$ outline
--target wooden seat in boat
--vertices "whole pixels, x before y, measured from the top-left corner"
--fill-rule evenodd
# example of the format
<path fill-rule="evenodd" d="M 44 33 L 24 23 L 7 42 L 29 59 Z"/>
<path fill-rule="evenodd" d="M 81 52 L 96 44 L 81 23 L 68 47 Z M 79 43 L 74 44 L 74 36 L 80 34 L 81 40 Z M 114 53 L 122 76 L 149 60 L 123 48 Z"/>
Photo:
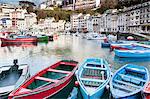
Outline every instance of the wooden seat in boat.
<path fill-rule="evenodd" d="M 140 82 L 145 82 L 145 80 L 139 78 L 134 76 L 122 74 L 117 74 L 120 75 L 123 79 L 131 82 L 135 84 L 140 84 Z M 125 78 L 126 79 L 124 79 L 124 78 Z M 127 79 L 128 77 L 128 80 Z M 134 82 L 134 80 L 135 80 L 135 81 Z"/>
<path fill-rule="evenodd" d="M 143 69 L 137 69 L 130 67 L 126 67 L 124 68 L 128 71 L 131 71 L 143 74 L 146 74 L 146 71 Z"/>
<path fill-rule="evenodd" d="M 92 69 L 103 70 L 108 70 L 105 68 L 93 67 L 89 67 L 85 66 L 84 68 L 88 69 Z"/>
<path fill-rule="evenodd" d="M 21 93 L 31 91 L 33 90 L 25 88 L 20 88 L 22 89 L 18 92 Z"/>
<path fill-rule="evenodd" d="M 134 91 L 133 89 L 125 87 L 126 86 L 115 84 L 114 82 L 113 86 L 123 90 L 129 92 L 127 93 Z"/>
<path fill-rule="evenodd" d="M 139 89 L 141 88 L 141 86 L 133 85 L 135 84 L 125 82 L 120 80 L 115 79 L 114 81 L 118 83 L 126 85 Z"/>
<path fill-rule="evenodd" d="M 43 77 L 37 76 L 35 79 L 41 80 L 49 82 L 56 82 L 56 83 L 60 80 L 56 80 Z"/>
<path fill-rule="evenodd" d="M 85 81 L 83 81 L 84 85 L 88 86 L 92 87 L 90 86 L 94 87 L 98 87 L 101 83 L 97 82 Z"/>
<path fill-rule="evenodd" d="M 81 80 L 87 81 L 100 82 L 104 82 L 104 80 L 97 79 L 87 78 L 81 78 Z"/>
<path fill-rule="evenodd" d="M 58 70 L 49 68 L 47 71 L 55 72 L 68 74 L 72 72 L 66 71 Z"/>

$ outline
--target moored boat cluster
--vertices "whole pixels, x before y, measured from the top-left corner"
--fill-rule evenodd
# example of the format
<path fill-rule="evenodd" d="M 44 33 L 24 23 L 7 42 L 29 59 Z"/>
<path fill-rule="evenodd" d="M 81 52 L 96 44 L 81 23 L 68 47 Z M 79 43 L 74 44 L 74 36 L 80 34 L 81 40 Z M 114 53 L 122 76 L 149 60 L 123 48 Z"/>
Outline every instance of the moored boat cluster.
<path fill-rule="evenodd" d="M 79 66 L 78 62 L 71 60 L 63 60 L 59 61 L 52 65 L 42 70 L 29 78 L 29 70 L 28 65 L 19 65 L 17 64 L 17 60 L 14 61 L 14 65 L 10 66 L 2 66 L 0 69 L 0 84 L 1 82 L 0 89 L 0 95 L 3 96 L 8 95 L 10 99 L 18 98 L 25 99 L 36 99 L 51 98 L 59 93 L 73 81 L 73 77 L 76 76 L 77 80 L 76 85 L 79 85 L 79 88 L 84 99 L 96 99 L 101 98 L 105 91 L 109 89 L 112 97 L 109 98 L 118 98 L 137 99 L 140 97 L 144 98 L 149 99 L 150 95 L 149 86 L 150 86 L 149 81 L 149 73 L 147 68 L 143 66 L 140 66 L 132 64 L 127 64 L 123 66 L 114 73 L 112 74 L 111 70 L 110 65 L 104 58 L 87 58 L 89 59 L 85 59 Z M 121 58 L 125 57 L 134 58 L 150 58 L 150 47 L 146 45 L 142 44 L 134 43 L 117 42 L 110 44 L 110 47 L 111 51 L 114 50 L 116 56 Z M 7 84 L 4 82 L 8 82 L 10 78 L 14 80 L 13 84 Z M 24 36 L 24 38 L 32 38 L 32 36 L 28 37 Z M 20 41 L 15 41 L 18 42 Z M 11 86 L 8 85 L 13 85 Z M 107 87 L 110 86 L 109 88 Z"/>
<path fill-rule="evenodd" d="M 11 85 L 1 82 L 1 88 L 0 86 L 1 92 L 1 96 L 4 95 L 9 95 L 9 99 L 19 98 L 24 99 L 39 99 L 48 98 L 52 97 L 63 90 L 72 80 L 74 75 L 75 75 L 79 84 L 79 88 L 84 99 L 94 99 L 101 98 L 101 97 L 108 88 L 106 90 L 106 88 L 109 84 L 110 91 L 112 95 L 113 98 L 127 98 L 138 99 L 141 95 L 142 93 L 143 98 L 150 99 L 147 97 L 150 97 L 149 90 L 149 73 L 147 68 L 143 66 L 140 66 L 132 64 L 127 64 L 122 67 L 118 70 L 112 75 L 111 76 L 111 71 L 110 66 L 107 62 L 107 61 L 102 58 L 88 58 L 78 66 L 78 62 L 71 60 L 65 60 L 59 61 L 52 65 L 42 70 L 29 78 L 29 72 L 28 65 L 24 64 L 23 65 L 19 65 L 17 64 L 17 60 L 14 61 L 14 65 L 10 66 L 3 66 L 0 68 L 1 70 L 0 76 L 2 76 L 0 81 L 9 81 L 9 78 L 13 78 L 14 77 L 15 82 Z M 78 85 L 77 83 L 76 81 L 76 85 Z M 5 90 L 8 89 L 10 90 Z"/>

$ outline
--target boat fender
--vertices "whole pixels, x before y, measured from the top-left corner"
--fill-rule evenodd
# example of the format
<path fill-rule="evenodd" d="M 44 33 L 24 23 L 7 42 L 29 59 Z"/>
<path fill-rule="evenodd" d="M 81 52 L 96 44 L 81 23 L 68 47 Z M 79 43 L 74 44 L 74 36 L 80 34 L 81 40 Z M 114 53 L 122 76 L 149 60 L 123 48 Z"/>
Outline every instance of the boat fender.
<path fill-rule="evenodd" d="M 102 79 L 103 80 L 105 80 L 104 75 L 104 71 L 101 71 Z"/>
<path fill-rule="evenodd" d="M 109 90 L 110 86 L 108 85 L 106 85 L 106 89 Z"/>
<path fill-rule="evenodd" d="M 75 86 L 78 87 L 79 86 L 79 82 L 77 81 L 75 81 Z"/>

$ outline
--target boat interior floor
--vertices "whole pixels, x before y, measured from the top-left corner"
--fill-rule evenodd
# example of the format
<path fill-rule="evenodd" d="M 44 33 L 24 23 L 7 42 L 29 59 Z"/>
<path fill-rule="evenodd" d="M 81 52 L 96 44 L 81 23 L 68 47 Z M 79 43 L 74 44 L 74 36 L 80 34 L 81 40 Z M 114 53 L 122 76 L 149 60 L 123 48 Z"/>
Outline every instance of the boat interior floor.
<path fill-rule="evenodd" d="M 86 86 L 85 89 L 86 89 L 88 93 L 92 93 L 96 91 L 95 90 L 98 88 L 96 87 L 90 87 Z"/>
<path fill-rule="evenodd" d="M 13 85 L 17 82 L 21 75 L 21 74 L 17 72 L 13 72 L 9 73 L 8 71 L 8 73 L 3 75 L 0 79 L 0 87 L 3 87 Z"/>

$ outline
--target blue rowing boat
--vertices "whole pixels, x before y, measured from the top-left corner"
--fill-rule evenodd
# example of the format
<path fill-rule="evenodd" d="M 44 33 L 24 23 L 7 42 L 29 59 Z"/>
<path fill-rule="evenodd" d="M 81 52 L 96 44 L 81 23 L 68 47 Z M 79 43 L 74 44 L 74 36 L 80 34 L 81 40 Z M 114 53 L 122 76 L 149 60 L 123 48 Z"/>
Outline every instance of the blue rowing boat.
<path fill-rule="evenodd" d="M 86 59 L 80 67 L 76 75 L 77 77 L 78 82 L 79 82 L 81 93 L 84 99 L 97 99 L 101 97 L 102 96 L 106 86 L 109 82 L 111 76 L 110 71 L 109 65 L 104 59 L 98 58 L 88 58 L 90 59 Z"/>
<path fill-rule="evenodd" d="M 116 56 L 120 57 L 129 58 L 149 58 L 150 56 L 150 50 L 116 50 L 114 51 Z"/>
<path fill-rule="evenodd" d="M 111 44 L 123 44 L 125 42 L 117 41 L 109 41 L 105 42 L 102 42 L 101 45 L 102 48 L 107 48 L 111 46 Z"/>
<path fill-rule="evenodd" d="M 139 66 L 131 64 L 128 64 L 122 67 L 117 71 L 116 71 L 112 77 L 111 81 L 110 82 L 110 90 L 112 94 L 113 98 L 130 99 L 140 99 L 138 98 L 140 94 L 140 93 L 144 88 L 147 84 L 149 80 L 149 73 L 147 68 L 143 66 Z"/>

